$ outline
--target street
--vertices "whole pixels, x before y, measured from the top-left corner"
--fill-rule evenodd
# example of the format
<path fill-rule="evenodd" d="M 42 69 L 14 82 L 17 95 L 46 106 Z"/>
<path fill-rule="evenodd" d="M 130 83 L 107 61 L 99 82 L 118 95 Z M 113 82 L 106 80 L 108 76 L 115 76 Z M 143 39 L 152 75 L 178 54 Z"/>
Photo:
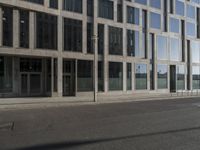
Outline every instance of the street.
<path fill-rule="evenodd" d="M 148 101 L 135 102 L 115 103 L 106 104 L 88 105 L 69 106 L 36 108 L 28 109 L 0 109 L 0 150 L 52 150 L 56 149 L 83 150 L 200 150 L 200 98 L 187 98 L 187 99 Z"/>

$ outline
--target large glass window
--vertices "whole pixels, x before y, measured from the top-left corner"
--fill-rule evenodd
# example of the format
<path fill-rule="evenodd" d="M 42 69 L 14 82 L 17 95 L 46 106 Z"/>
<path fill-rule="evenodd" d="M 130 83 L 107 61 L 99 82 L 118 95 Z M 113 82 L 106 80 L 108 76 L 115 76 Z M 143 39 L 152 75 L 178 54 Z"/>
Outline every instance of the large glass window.
<path fill-rule="evenodd" d="M 113 14 L 114 10 L 113 5 L 113 1 L 107 0 L 98 0 L 99 4 L 98 2 L 99 6 L 98 4 L 99 10 L 99 17 L 110 19 L 113 19 Z"/>
<path fill-rule="evenodd" d="M 92 44 L 93 40 L 92 42 L 93 34 L 93 24 L 91 23 L 87 23 L 87 52 L 89 53 L 93 53 L 93 42 Z"/>
<path fill-rule="evenodd" d="M 37 48 L 46 49 L 57 49 L 57 17 L 55 16 L 44 13 L 36 13 L 36 37 L 37 41 L 36 46 Z"/>
<path fill-rule="evenodd" d="M 3 45 L 6 46 L 10 46 L 10 48 L 13 44 L 13 10 L 10 8 L 6 7 L 2 7 L 3 15 L 3 36 L 2 34 L 3 38 Z"/>
<path fill-rule="evenodd" d="M 179 33 L 180 31 L 179 27 L 180 25 L 180 21 L 179 20 L 174 18 L 170 18 L 170 32 Z"/>
<path fill-rule="evenodd" d="M 122 90 L 123 88 L 123 64 L 118 62 L 109 62 L 109 90 L 113 91 L 114 90 Z"/>
<path fill-rule="evenodd" d="M 81 52 L 82 50 L 82 21 L 72 19 L 64 18 L 64 50 L 67 51 Z"/>
<path fill-rule="evenodd" d="M 200 89 L 200 67 L 198 66 L 193 66 L 192 69 L 192 78 L 193 82 L 192 80 L 193 88 L 194 89 Z"/>
<path fill-rule="evenodd" d="M 136 90 L 143 90 L 147 89 L 147 65 L 145 64 L 136 64 L 135 67 L 135 84 L 136 84 L 135 86 Z"/>
<path fill-rule="evenodd" d="M 133 24 L 139 25 L 139 16 L 140 18 L 139 13 L 139 9 L 137 8 L 132 7 L 128 6 L 127 7 L 127 22 Z"/>
<path fill-rule="evenodd" d="M 158 66 L 157 64 L 157 76 L 158 80 L 157 81 L 157 85 L 158 89 L 167 89 L 168 87 L 168 66 L 163 64 L 159 64 Z"/>
<path fill-rule="evenodd" d="M 157 29 L 161 29 L 161 15 L 153 12 L 151 12 L 150 15 L 150 27 L 153 28 Z"/>
<path fill-rule="evenodd" d="M 168 59 L 167 44 L 167 37 L 161 36 L 157 36 L 157 59 L 162 60 L 167 60 Z"/>
<path fill-rule="evenodd" d="M 191 43 L 191 48 L 190 46 L 191 50 L 190 51 L 192 55 L 192 63 L 200 63 L 200 42 L 194 41 L 189 42 Z"/>
<path fill-rule="evenodd" d="M 3 93 L 12 92 L 12 79 L 13 75 L 12 70 L 12 58 L 10 57 L 6 57 L 0 56 L 0 93 Z"/>
<path fill-rule="evenodd" d="M 154 8 L 161 9 L 161 0 L 150 0 L 150 6 Z"/>
<path fill-rule="evenodd" d="M 103 63 L 104 62 L 100 61 L 98 63 L 98 91 L 103 91 L 104 89 L 104 70 Z"/>
<path fill-rule="evenodd" d="M 20 47 L 27 48 L 29 47 L 29 13 L 28 11 L 20 10 Z"/>
<path fill-rule="evenodd" d="M 82 0 L 63 0 L 63 9 L 69 11 L 80 13 L 82 13 Z"/>
<path fill-rule="evenodd" d="M 98 24 L 98 52 L 99 54 L 103 54 L 104 52 L 104 25 L 102 24 Z"/>
<path fill-rule="evenodd" d="M 179 65 L 176 67 L 177 77 L 177 85 L 176 83 L 177 87 L 177 90 L 184 90 L 185 88 L 185 70 L 184 65 Z"/>
<path fill-rule="evenodd" d="M 93 0 L 87 0 L 87 15 L 89 16 L 93 16 Z"/>
<path fill-rule="evenodd" d="M 147 0 L 135 0 L 135 2 L 140 4 L 147 5 Z"/>
<path fill-rule="evenodd" d="M 176 0 L 176 14 L 179 15 L 184 16 L 185 14 L 185 6 L 184 2 L 180 1 L 181 0 Z"/>
<path fill-rule="evenodd" d="M 132 68 L 130 67 L 132 67 L 131 63 L 127 63 L 127 90 L 132 90 Z"/>
<path fill-rule="evenodd" d="M 123 51 L 122 52 L 123 47 L 122 32 L 124 31 L 120 28 L 118 28 L 109 26 L 109 54 L 118 55 L 122 55 Z"/>
<path fill-rule="evenodd" d="M 139 44 L 139 31 L 127 30 L 127 55 L 130 56 L 139 56 L 140 51 Z"/>
<path fill-rule="evenodd" d="M 49 0 L 49 6 L 50 8 L 54 8 L 57 9 L 58 7 L 58 0 Z"/>
<path fill-rule="evenodd" d="M 43 5 L 44 4 L 44 0 L 26 0 L 26 1 L 34 3 Z"/>
<path fill-rule="evenodd" d="M 194 6 L 188 4 L 187 7 L 187 17 L 192 18 L 190 19 L 195 19 L 196 10 Z"/>
<path fill-rule="evenodd" d="M 186 35 L 193 37 L 196 37 L 196 25 L 194 23 L 186 22 Z"/>
<path fill-rule="evenodd" d="M 170 38 L 170 60 L 173 61 L 181 61 L 181 55 L 182 57 L 181 50 L 181 43 L 179 39 L 175 38 Z"/>
<path fill-rule="evenodd" d="M 77 82 L 77 89 L 79 92 L 92 91 L 93 89 L 93 63 L 92 61 L 78 60 L 78 70 L 77 77 L 78 75 Z"/>

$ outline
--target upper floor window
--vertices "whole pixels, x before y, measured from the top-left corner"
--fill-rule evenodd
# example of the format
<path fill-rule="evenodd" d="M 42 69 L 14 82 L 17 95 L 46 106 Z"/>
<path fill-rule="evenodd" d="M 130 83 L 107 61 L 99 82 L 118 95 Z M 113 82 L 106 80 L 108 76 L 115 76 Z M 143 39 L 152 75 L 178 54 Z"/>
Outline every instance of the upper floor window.
<path fill-rule="evenodd" d="M 170 32 L 179 33 L 180 33 L 180 28 L 179 30 L 180 26 L 179 28 L 180 24 L 180 21 L 179 20 L 174 18 L 170 18 Z"/>
<path fill-rule="evenodd" d="M 185 14 L 185 6 L 184 2 L 180 1 L 181 0 L 176 0 L 176 14 L 179 15 L 184 16 Z"/>
<path fill-rule="evenodd" d="M 151 12 L 150 15 L 150 27 L 153 28 L 157 29 L 161 29 L 161 15 L 153 12 Z"/>
<path fill-rule="evenodd" d="M 36 13 L 36 37 L 37 41 L 36 46 L 37 48 L 48 49 L 57 49 L 57 17 L 55 16 L 43 13 Z"/>
<path fill-rule="evenodd" d="M 167 44 L 168 46 L 167 41 L 167 37 L 161 36 L 157 36 L 157 59 L 162 60 L 167 60 L 168 59 L 168 55 Z"/>
<path fill-rule="evenodd" d="M 3 40 L 3 45 L 6 46 L 13 46 L 13 10 L 10 8 L 6 7 L 2 7 L 3 15 L 3 36 L 2 34 Z"/>
<path fill-rule="evenodd" d="M 24 0 L 26 1 L 39 4 L 43 5 L 44 4 L 44 0 Z"/>
<path fill-rule="evenodd" d="M 20 16 L 20 37 L 19 35 L 20 39 L 20 47 L 27 48 L 29 47 L 29 12 L 24 10 L 20 10 L 20 14 L 19 12 Z"/>
<path fill-rule="evenodd" d="M 139 25 L 139 9 L 138 8 L 134 8 L 129 6 L 127 8 L 127 22 L 133 24 Z"/>
<path fill-rule="evenodd" d="M 150 0 L 150 6 L 154 8 L 161 9 L 161 0 Z"/>
<path fill-rule="evenodd" d="M 80 13 L 82 13 L 82 0 L 63 0 L 63 9 L 69 11 Z"/>
<path fill-rule="evenodd" d="M 196 25 L 195 24 L 190 22 L 186 22 L 186 34 L 187 36 L 196 37 Z"/>
<path fill-rule="evenodd" d="M 50 8 L 54 8 L 57 9 L 58 7 L 58 0 L 49 0 L 49 6 Z"/>
<path fill-rule="evenodd" d="M 147 0 L 135 0 L 136 3 L 141 3 L 139 4 L 147 5 Z"/>
<path fill-rule="evenodd" d="M 195 7 L 191 5 L 187 5 L 187 17 L 192 18 L 190 19 L 195 19 L 195 16 L 196 12 Z"/>
<path fill-rule="evenodd" d="M 99 6 L 98 10 L 99 8 L 99 17 L 110 19 L 113 19 L 113 12 L 114 10 L 113 5 L 113 1 L 107 0 L 98 0 L 99 4 L 98 6 Z"/>
<path fill-rule="evenodd" d="M 89 16 L 93 16 L 93 0 L 87 0 L 87 15 Z"/>

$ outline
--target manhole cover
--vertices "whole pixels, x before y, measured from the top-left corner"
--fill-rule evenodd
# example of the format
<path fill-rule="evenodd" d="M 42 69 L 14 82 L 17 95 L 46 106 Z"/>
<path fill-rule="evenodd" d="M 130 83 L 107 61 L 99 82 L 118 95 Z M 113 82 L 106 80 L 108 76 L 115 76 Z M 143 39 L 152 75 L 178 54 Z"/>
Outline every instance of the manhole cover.
<path fill-rule="evenodd" d="M 12 130 L 10 131 L 14 130 L 14 122 L 9 122 L 5 123 L 0 123 L 0 131 L 5 131 Z"/>

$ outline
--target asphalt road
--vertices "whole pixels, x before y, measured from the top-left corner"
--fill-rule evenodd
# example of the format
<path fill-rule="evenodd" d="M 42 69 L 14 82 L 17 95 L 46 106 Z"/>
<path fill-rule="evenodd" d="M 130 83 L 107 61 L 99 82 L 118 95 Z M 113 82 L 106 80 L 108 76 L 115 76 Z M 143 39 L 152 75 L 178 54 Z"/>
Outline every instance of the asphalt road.
<path fill-rule="evenodd" d="M 43 108 L 23 109 L 0 110 L 0 150 L 14 149 L 21 150 L 47 150 L 58 149 L 81 150 L 200 150 L 200 98 L 188 98 L 190 99 L 136 102 L 92 105 L 76 106 L 68 106 Z"/>

